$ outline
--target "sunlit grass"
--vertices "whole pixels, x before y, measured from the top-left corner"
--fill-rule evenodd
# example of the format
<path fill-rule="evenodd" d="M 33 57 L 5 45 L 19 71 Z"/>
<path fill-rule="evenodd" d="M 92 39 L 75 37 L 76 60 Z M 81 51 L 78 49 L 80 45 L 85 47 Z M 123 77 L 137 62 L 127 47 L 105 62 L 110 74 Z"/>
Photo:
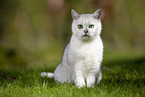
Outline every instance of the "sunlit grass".
<path fill-rule="evenodd" d="M 2 68 L 0 71 L 0 97 L 29 97 L 81 97 L 131 97 L 143 97 L 145 92 L 145 70 L 144 72 L 145 64 L 145 60 L 143 56 L 138 57 L 138 58 L 131 56 L 129 57 L 133 57 L 127 60 L 123 60 L 127 58 L 125 58 L 124 54 L 117 54 L 120 55 L 120 59 L 119 61 L 116 57 L 116 53 L 113 55 L 115 56 L 110 58 L 109 55 L 106 55 L 107 54 L 110 54 L 105 52 L 105 56 L 104 61 L 102 67 L 103 76 L 102 81 L 98 84 L 96 84 L 94 88 L 88 88 L 86 87 L 82 88 L 78 88 L 73 84 L 61 84 L 57 83 L 52 79 L 40 77 L 40 73 L 44 71 L 49 71 L 53 72 L 60 59 L 56 61 L 51 60 L 51 61 L 41 63 L 41 62 L 38 63 L 26 68 L 16 69 L 3 70 Z M 106 59 L 108 58 L 111 60 Z"/>

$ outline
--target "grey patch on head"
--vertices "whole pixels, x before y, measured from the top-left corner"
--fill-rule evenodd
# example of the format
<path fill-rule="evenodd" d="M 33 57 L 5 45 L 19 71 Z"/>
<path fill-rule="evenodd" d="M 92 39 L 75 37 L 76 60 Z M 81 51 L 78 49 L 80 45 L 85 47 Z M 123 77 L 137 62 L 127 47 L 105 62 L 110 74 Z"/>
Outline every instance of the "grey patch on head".
<path fill-rule="evenodd" d="M 76 12 L 76 11 L 72 9 L 71 12 L 72 17 L 75 21 L 76 20 L 80 17 L 80 14 Z"/>
<path fill-rule="evenodd" d="M 100 19 L 101 13 L 101 9 L 99 9 L 93 13 L 93 17 L 96 19 Z"/>

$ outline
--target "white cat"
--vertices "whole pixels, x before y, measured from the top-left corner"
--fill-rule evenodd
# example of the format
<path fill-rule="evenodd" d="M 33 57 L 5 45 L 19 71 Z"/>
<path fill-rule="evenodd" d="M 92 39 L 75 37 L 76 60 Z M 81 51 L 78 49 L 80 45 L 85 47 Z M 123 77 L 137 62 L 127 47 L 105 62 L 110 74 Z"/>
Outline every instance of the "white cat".
<path fill-rule="evenodd" d="M 77 87 L 82 87 L 86 85 L 88 86 L 86 87 L 94 87 L 95 81 L 97 76 L 97 83 L 99 83 L 102 78 L 101 68 L 101 64 L 103 55 L 103 44 L 100 37 L 101 29 L 101 20 L 100 18 L 101 10 L 99 9 L 95 12 L 92 14 L 80 14 L 75 11 L 74 12 L 73 8 L 71 12 L 73 20 L 72 25 L 72 36 L 70 42 L 65 49 L 61 63 L 59 64 L 55 70 L 54 74 L 52 73 L 50 73 L 42 72 L 41 75 L 42 76 L 54 77 L 54 79 L 56 82 L 65 83 L 63 82 L 69 83 L 74 82 Z"/>

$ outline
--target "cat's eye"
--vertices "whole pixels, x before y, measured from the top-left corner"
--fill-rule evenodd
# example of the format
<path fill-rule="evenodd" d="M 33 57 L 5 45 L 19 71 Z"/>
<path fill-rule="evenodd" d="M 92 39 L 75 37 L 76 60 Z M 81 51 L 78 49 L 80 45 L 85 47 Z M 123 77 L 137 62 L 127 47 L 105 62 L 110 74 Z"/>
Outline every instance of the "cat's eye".
<path fill-rule="evenodd" d="M 94 25 L 92 24 L 88 26 L 90 27 L 88 28 L 94 28 Z"/>
<path fill-rule="evenodd" d="M 78 27 L 79 29 L 83 29 L 83 25 L 79 24 Z"/>

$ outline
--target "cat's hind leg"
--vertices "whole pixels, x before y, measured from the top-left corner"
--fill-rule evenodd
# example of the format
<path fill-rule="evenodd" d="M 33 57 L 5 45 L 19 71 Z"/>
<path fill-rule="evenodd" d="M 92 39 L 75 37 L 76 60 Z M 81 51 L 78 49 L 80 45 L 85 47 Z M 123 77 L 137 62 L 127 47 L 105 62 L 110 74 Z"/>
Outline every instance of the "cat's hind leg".
<path fill-rule="evenodd" d="M 59 64 L 56 69 L 54 73 L 54 79 L 56 82 L 65 83 L 70 83 L 70 79 L 68 77 L 69 73 L 67 71 L 66 67 L 60 64 Z"/>

